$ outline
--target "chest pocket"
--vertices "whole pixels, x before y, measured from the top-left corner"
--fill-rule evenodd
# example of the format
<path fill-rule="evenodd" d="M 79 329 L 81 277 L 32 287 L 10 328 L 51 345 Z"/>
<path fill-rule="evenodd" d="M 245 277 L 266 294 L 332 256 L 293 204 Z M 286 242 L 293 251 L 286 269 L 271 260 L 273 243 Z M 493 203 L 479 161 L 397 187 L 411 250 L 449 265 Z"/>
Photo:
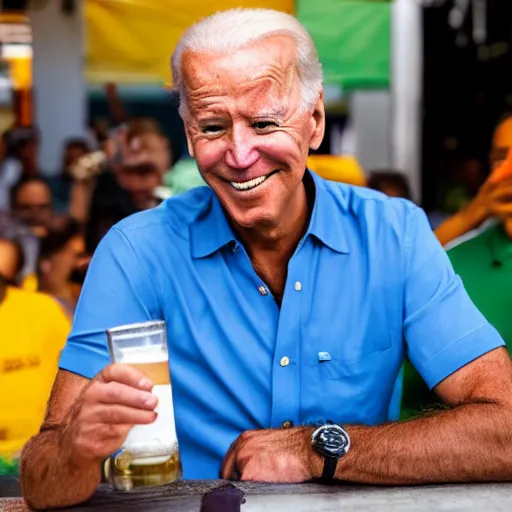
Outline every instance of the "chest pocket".
<path fill-rule="evenodd" d="M 328 353 L 330 358 L 324 361 L 320 351 L 318 359 L 319 377 L 323 380 L 340 380 L 367 374 L 368 372 L 373 374 L 380 366 L 385 364 L 392 347 L 392 341 L 390 336 L 386 336 L 386 345 L 382 347 L 374 347 L 371 352 L 363 352 L 361 356 L 352 360 L 338 347 L 332 347 Z"/>
<path fill-rule="evenodd" d="M 365 346 L 349 347 L 339 342 L 319 341 L 316 346 L 321 348 L 310 355 L 311 359 L 308 365 L 311 372 L 311 382 L 317 382 L 308 400 L 315 415 L 314 421 L 327 420 L 349 424 L 375 424 L 385 420 L 401 359 L 402 345 L 398 340 L 393 339 L 392 333 L 386 332 L 371 343 L 367 340 L 354 340 L 353 344 L 359 342 Z"/>

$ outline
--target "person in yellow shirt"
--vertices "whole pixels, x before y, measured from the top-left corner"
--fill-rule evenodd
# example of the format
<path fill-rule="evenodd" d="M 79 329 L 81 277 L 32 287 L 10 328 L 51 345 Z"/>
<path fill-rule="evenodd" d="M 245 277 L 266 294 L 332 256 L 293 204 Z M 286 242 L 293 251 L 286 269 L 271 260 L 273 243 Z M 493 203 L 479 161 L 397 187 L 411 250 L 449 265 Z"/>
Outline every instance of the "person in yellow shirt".
<path fill-rule="evenodd" d="M 23 446 L 29 438 L 38 432 L 44 416 L 46 405 L 57 370 L 60 351 L 64 345 L 71 326 L 69 321 L 59 304 L 51 297 L 42 293 L 30 292 L 7 285 L 5 278 L 0 278 L 0 473 L 13 473 L 16 469 L 18 456 Z"/>

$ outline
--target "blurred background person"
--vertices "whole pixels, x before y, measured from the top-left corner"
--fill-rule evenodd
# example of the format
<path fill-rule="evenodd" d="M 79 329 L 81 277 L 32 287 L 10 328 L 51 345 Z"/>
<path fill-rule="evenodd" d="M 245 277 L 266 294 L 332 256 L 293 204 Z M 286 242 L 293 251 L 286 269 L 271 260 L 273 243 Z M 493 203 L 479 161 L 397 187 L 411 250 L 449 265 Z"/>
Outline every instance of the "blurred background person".
<path fill-rule="evenodd" d="M 42 240 L 39 253 L 39 259 L 37 270 L 38 290 L 52 296 L 59 302 L 70 319 L 72 320 L 89 260 L 85 252 L 85 243 L 83 229 L 76 221 L 68 220 L 65 224 L 56 229 L 50 230 L 46 237 Z"/>
<path fill-rule="evenodd" d="M 376 170 L 371 172 L 370 172 L 368 180 L 368 187 L 381 192 L 391 197 L 398 197 L 411 200 L 411 195 L 409 183 L 407 177 L 402 173 L 389 170 Z"/>
<path fill-rule="evenodd" d="M 0 146 L 0 210 L 9 210 L 10 206 L 10 193 L 13 186 L 21 180 L 28 177 L 32 177 L 40 175 L 37 158 L 39 140 L 39 136 L 36 130 L 30 127 L 14 127 L 3 134 Z"/>
<path fill-rule="evenodd" d="M 503 213 L 479 230 L 474 230 L 467 236 L 447 252 L 454 270 L 460 277 L 471 299 L 485 317 L 497 330 L 505 341 L 508 350 L 512 355 L 512 318 L 510 311 L 512 304 L 512 233 L 508 232 L 505 226 L 512 221 L 512 184 L 503 184 L 509 190 L 508 203 L 503 197 L 500 201 Z M 440 404 L 439 399 L 426 385 L 412 364 L 406 359 L 403 371 L 402 418 L 414 417 L 427 407 Z"/>
<path fill-rule="evenodd" d="M 38 166 L 38 156 L 39 134 L 34 128 L 27 131 L 26 136 L 22 136 L 14 143 L 13 156 L 18 159 L 21 165 L 21 178 L 24 178 L 42 175 Z"/>
<path fill-rule="evenodd" d="M 37 262 L 39 246 L 39 240 L 32 232 L 29 227 L 25 225 L 5 212 L 0 212 L 0 238 L 9 240 L 14 240 L 19 243 L 23 250 L 24 265 L 21 272 L 24 288 L 27 281 L 27 277 L 34 273 Z M 35 285 L 30 289 L 35 290 Z"/>
<path fill-rule="evenodd" d="M 65 142 L 63 147 L 61 168 L 57 175 L 48 179 L 49 184 L 52 191 L 54 209 L 57 214 L 68 214 L 70 205 L 72 185 L 73 185 L 72 169 L 77 163 L 80 158 L 90 152 L 88 141 L 82 138 L 70 138 Z"/>
<path fill-rule="evenodd" d="M 163 185 L 163 176 L 170 164 L 171 151 L 167 141 L 161 136 L 156 124 L 151 120 L 133 120 L 125 127 L 112 134 L 107 144 L 108 159 L 105 170 L 94 179 L 90 193 L 83 188 L 82 212 L 77 208 L 73 208 L 74 216 L 85 219 L 87 223 L 87 249 L 92 253 L 102 237 L 114 224 L 132 214 L 158 205 L 162 199 L 157 197 L 156 190 Z M 75 202 L 79 195 L 74 195 Z"/>
<path fill-rule="evenodd" d="M 106 162 L 99 164 L 104 168 L 99 171 L 92 167 L 89 171 L 85 169 L 80 180 L 76 180 L 73 190 L 70 211 L 72 217 L 87 225 L 87 250 L 92 253 L 101 238 L 111 226 L 133 213 L 157 206 L 162 200 L 195 187 L 205 184 L 193 160 L 186 160 L 176 168 L 171 168 L 172 158 L 172 148 L 168 139 L 154 120 L 145 118 L 135 118 L 129 120 L 125 125 L 112 132 L 109 139 L 105 144 L 107 158 Z"/>
<path fill-rule="evenodd" d="M 467 208 L 454 217 L 462 227 L 472 213 L 476 215 L 480 214 L 482 223 L 475 229 L 470 230 L 446 244 L 447 253 L 454 270 L 460 277 L 471 299 L 486 318 L 498 331 L 504 340 L 510 353 L 512 354 L 512 322 L 510 314 L 512 298 L 512 179 L 508 176 L 512 175 L 512 118 L 508 117 L 496 128 L 491 153 L 491 174 L 475 199 Z M 414 416 L 427 407 L 440 404 L 434 393 L 430 391 L 410 362 L 406 361 L 404 365 L 403 382 L 402 413 L 404 417 Z M 447 223 L 454 222 L 452 218 Z"/>
<path fill-rule="evenodd" d="M 53 203 L 51 190 L 46 180 L 40 177 L 34 176 L 22 180 L 11 189 L 11 212 L 13 217 L 30 229 L 37 238 L 42 238 L 46 235 L 54 220 Z"/>
<path fill-rule="evenodd" d="M 470 232 L 481 227 L 485 229 L 489 223 L 494 223 L 493 216 L 497 214 L 503 209 L 503 205 L 509 203 L 512 192 L 512 179 L 494 182 L 492 179 L 493 173 L 504 161 L 512 145 L 512 118 L 508 113 L 497 126 L 493 135 L 489 159 L 491 172 L 490 176 L 479 190 L 475 198 L 469 202 L 466 206 L 454 215 L 443 222 L 434 232 L 441 244 L 448 249 L 466 239 L 465 235 L 469 232 L 469 238 L 475 234 Z M 464 237 L 460 240 L 456 240 L 460 237 Z"/>
<path fill-rule="evenodd" d="M 17 462 L 21 449 L 28 439 L 37 433 L 44 417 L 47 402 L 58 366 L 58 358 L 70 330 L 70 322 L 57 302 L 45 294 L 25 291 L 9 285 L 4 278 L 0 275 L 0 389 L 4 391 L 0 392 L 0 474 L 17 473 Z"/>

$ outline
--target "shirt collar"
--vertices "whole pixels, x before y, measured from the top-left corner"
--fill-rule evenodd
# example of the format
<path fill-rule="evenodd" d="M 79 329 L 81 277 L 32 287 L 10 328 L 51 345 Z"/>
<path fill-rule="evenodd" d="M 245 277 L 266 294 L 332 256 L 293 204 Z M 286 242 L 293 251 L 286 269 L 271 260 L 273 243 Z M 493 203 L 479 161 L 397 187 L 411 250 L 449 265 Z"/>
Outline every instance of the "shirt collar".
<path fill-rule="evenodd" d="M 348 207 L 347 190 L 329 183 L 314 173 L 308 170 L 307 173 L 312 177 L 315 190 L 315 197 L 313 210 L 308 230 L 305 236 L 312 235 L 329 248 L 336 252 L 348 254 L 350 250 L 346 232 L 347 225 L 346 216 Z M 307 181 L 308 176 L 304 177 Z"/>
<path fill-rule="evenodd" d="M 334 195 L 324 180 L 311 171 L 306 170 L 306 186 L 314 186 L 314 205 L 308 229 L 304 238 L 312 235 L 329 248 L 336 252 L 343 253 L 349 253 L 350 251 L 344 227 L 343 218 L 347 209 L 347 195 L 341 192 Z M 201 258 L 208 256 L 219 250 L 230 243 L 236 243 L 237 239 L 228 222 L 218 199 L 212 191 L 209 202 L 203 211 L 190 226 L 191 245 L 192 257 Z"/>
<path fill-rule="evenodd" d="M 190 226 L 191 248 L 193 258 L 203 258 L 210 255 L 219 250 L 226 245 L 230 243 L 236 242 L 236 238 L 226 218 L 219 201 L 212 190 L 210 200 L 204 210 Z"/>

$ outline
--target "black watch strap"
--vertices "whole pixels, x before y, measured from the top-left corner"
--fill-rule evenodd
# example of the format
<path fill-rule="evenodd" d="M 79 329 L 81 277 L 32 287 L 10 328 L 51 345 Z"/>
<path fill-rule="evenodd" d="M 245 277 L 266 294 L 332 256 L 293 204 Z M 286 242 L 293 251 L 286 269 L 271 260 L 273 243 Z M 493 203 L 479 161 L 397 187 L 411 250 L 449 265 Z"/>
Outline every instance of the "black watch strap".
<path fill-rule="evenodd" d="M 333 481 L 336 472 L 337 464 L 339 459 L 332 457 L 324 457 L 324 464 L 322 476 L 321 478 L 324 483 L 329 483 Z"/>

